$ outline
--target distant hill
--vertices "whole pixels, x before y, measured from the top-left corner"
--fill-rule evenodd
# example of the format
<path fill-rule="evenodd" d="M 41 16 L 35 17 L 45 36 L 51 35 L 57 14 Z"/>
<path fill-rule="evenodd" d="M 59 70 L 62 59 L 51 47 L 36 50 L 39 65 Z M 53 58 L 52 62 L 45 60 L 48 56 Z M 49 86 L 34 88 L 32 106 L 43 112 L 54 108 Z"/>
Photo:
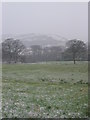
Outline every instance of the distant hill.
<path fill-rule="evenodd" d="M 4 40 L 8 38 L 20 39 L 26 47 L 28 47 L 32 45 L 36 45 L 47 46 L 64 46 L 66 42 L 67 39 L 58 35 L 47 35 L 39 34 L 29 33 L 31 34 L 17 35 L 3 35 L 2 38 Z"/>

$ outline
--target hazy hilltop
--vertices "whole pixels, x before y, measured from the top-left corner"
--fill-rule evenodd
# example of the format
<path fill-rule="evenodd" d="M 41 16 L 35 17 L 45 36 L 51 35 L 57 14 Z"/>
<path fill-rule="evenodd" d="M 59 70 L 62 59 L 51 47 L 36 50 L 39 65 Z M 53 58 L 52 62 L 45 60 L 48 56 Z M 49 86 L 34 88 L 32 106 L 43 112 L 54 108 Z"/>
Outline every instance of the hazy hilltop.
<path fill-rule="evenodd" d="M 36 45 L 47 46 L 64 46 L 67 40 L 67 39 L 61 36 L 57 35 L 49 35 L 39 34 L 31 33 L 29 34 L 15 35 L 3 35 L 2 38 L 4 40 L 8 38 L 20 39 L 26 47 L 28 47 L 32 45 Z"/>

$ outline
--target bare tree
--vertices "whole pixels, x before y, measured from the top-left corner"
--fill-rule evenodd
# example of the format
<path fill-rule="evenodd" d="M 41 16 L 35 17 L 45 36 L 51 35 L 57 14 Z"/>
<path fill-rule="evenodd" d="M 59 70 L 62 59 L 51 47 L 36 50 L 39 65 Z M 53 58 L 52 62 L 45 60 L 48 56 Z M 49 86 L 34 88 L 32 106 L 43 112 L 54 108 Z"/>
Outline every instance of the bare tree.
<path fill-rule="evenodd" d="M 18 60 L 21 53 L 25 48 L 25 47 L 20 40 L 14 40 L 12 45 L 13 47 L 12 49 L 13 53 L 13 57 L 16 64 Z"/>
<path fill-rule="evenodd" d="M 11 38 L 7 39 L 2 43 L 2 57 L 3 61 L 7 61 L 9 64 L 11 62 L 12 56 L 12 45 L 13 39 Z"/>
<path fill-rule="evenodd" d="M 85 54 L 87 50 L 87 48 L 86 44 L 82 41 L 80 40 L 75 39 L 68 41 L 66 44 L 66 51 L 71 54 L 72 58 L 74 62 L 75 65 L 76 58 L 80 57 L 82 55 L 80 54 Z"/>
<path fill-rule="evenodd" d="M 8 38 L 10 39 L 6 39 L 2 44 L 2 54 L 3 60 L 8 61 L 6 62 L 11 63 L 11 61 L 14 61 L 16 63 L 18 60 L 20 54 L 25 47 L 20 40 L 15 40 L 12 38 Z"/>

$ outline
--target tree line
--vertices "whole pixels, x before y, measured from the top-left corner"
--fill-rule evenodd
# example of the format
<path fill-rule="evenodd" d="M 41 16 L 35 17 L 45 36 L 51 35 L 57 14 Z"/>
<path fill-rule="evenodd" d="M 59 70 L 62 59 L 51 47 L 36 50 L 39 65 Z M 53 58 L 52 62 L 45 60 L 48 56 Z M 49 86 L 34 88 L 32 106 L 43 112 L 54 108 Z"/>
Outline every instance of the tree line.
<path fill-rule="evenodd" d="M 12 63 L 19 63 L 17 62 L 24 63 L 32 63 L 36 62 L 51 61 L 74 61 L 74 65 L 75 63 L 75 61 L 84 61 L 88 60 L 88 48 L 87 46 L 83 41 L 75 39 L 71 40 L 69 40 L 66 44 L 66 46 L 53 46 L 45 47 L 38 45 L 33 45 L 28 48 L 19 40 L 16 39 L 16 40 L 12 38 L 11 38 L 4 40 L 2 43 L 2 62 L 9 63 L 9 64 Z"/>

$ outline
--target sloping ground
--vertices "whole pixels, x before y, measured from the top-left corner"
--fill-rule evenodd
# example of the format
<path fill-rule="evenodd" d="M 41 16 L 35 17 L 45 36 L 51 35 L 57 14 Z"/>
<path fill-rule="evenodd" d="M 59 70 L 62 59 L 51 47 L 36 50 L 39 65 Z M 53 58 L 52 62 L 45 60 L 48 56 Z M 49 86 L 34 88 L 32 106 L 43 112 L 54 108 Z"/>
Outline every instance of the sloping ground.
<path fill-rule="evenodd" d="M 31 33 L 29 34 L 24 34 L 18 35 L 14 35 L 10 34 L 10 35 L 5 34 L 7 35 L 2 35 L 2 37 L 3 41 L 8 38 L 12 38 L 21 40 L 26 47 L 30 47 L 32 45 L 36 45 L 47 46 L 51 45 L 49 46 L 64 46 L 66 44 L 66 40 L 69 40 L 61 36 L 57 35 L 49 35 L 39 34 Z"/>
<path fill-rule="evenodd" d="M 57 117 L 64 118 L 84 118 L 88 116 L 88 70 L 88 66 L 87 62 L 79 62 L 75 65 L 71 62 L 47 62 L 49 63 L 25 64 L 4 65 L 3 66 L 3 109 L 2 113 L 3 117 L 12 118 L 12 117 L 23 118 L 29 118 L 34 117 L 39 118 L 43 117 L 44 118 L 49 118 L 53 117 L 53 118 Z"/>

